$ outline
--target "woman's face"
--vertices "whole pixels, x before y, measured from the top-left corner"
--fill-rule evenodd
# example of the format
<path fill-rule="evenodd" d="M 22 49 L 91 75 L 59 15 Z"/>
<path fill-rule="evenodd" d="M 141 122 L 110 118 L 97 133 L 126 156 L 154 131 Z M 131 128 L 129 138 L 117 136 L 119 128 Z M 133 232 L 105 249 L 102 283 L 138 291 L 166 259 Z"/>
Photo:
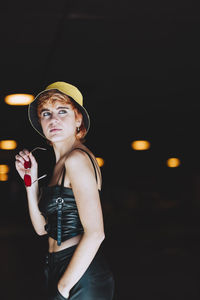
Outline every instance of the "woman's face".
<path fill-rule="evenodd" d="M 40 120 L 44 135 L 45 135 L 47 139 L 54 143 L 54 142 L 63 141 L 71 137 L 75 137 L 76 132 L 76 128 L 80 126 L 81 122 L 80 118 L 76 118 L 75 112 L 71 104 L 65 103 L 61 101 L 58 100 L 53 103 L 46 103 L 41 110 L 40 115 Z"/>

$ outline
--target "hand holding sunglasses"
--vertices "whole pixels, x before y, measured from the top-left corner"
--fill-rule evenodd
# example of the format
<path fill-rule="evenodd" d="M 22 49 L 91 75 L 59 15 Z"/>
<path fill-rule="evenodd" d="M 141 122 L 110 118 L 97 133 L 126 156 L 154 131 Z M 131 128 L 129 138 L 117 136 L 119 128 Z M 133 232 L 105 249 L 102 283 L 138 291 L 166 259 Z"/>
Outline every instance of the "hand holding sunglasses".
<path fill-rule="evenodd" d="M 25 171 L 24 178 L 25 187 L 26 185 L 27 187 L 32 185 L 35 182 L 47 176 L 47 174 L 45 174 L 41 176 L 32 182 L 31 176 L 28 173 L 27 175 L 27 170 L 31 169 L 32 163 L 31 165 L 31 161 L 29 158 L 29 161 L 25 161 L 24 164 Z M 31 151 L 29 152 L 32 153 L 36 150 L 40 149 L 41 150 L 46 150 L 45 148 L 37 147 L 35 148 Z"/>
<path fill-rule="evenodd" d="M 32 180 L 29 170 L 31 169 L 32 165 L 32 163 L 30 158 L 29 156 L 29 160 L 25 160 L 25 158 L 23 156 L 23 151 L 20 151 L 21 155 L 17 155 L 16 158 L 17 162 L 23 166 L 25 170 L 25 172 L 24 177 L 21 173 L 21 177 L 25 180 L 24 181 L 26 187 L 30 187 L 32 184 L 41 179 L 47 176 L 47 174 L 43 175 L 36 179 L 32 182 Z M 36 146 L 28 155 L 26 152 L 26 156 L 28 156 L 36 150 L 46 150 L 45 148 L 37 147 Z M 19 168 L 20 170 L 20 167 L 19 166 L 17 169 L 20 174 Z M 23 165 L 22 162 L 22 158 L 23 160 Z M 20 157 L 21 156 L 23 157 Z"/>

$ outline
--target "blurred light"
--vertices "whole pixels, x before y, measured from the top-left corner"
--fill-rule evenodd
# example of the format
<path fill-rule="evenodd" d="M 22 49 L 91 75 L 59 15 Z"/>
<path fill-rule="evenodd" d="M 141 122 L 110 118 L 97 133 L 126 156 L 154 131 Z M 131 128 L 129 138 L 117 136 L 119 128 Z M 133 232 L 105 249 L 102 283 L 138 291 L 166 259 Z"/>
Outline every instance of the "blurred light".
<path fill-rule="evenodd" d="M 7 95 L 5 98 L 5 102 L 9 105 L 27 105 L 31 103 L 33 101 L 34 97 L 33 95 L 29 94 L 10 94 L 12 95 Z"/>
<path fill-rule="evenodd" d="M 135 140 L 137 141 L 133 141 L 131 145 L 132 149 L 141 151 L 142 150 L 148 150 L 150 147 L 150 142 L 146 140 Z"/>
<path fill-rule="evenodd" d="M 4 174 L 0 173 L 0 181 L 7 181 L 8 179 L 8 174 L 4 173 L 2 173 Z"/>
<path fill-rule="evenodd" d="M 1 164 L 0 167 L 0 174 L 4 174 L 9 172 L 9 168 L 8 165 Z"/>
<path fill-rule="evenodd" d="M 17 142 L 13 140 L 1 140 L 0 143 L 0 149 L 7 150 L 12 150 L 16 148 L 17 146 Z"/>
<path fill-rule="evenodd" d="M 96 158 L 96 159 L 100 168 L 101 167 L 105 164 L 103 163 L 105 163 L 103 158 L 97 157 Z"/>
<path fill-rule="evenodd" d="M 174 168 L 179 166 L 181 162 L 180 161 L 178 158 L 169 158 L 167 161 L 167 166 L 171 168 Z"/>

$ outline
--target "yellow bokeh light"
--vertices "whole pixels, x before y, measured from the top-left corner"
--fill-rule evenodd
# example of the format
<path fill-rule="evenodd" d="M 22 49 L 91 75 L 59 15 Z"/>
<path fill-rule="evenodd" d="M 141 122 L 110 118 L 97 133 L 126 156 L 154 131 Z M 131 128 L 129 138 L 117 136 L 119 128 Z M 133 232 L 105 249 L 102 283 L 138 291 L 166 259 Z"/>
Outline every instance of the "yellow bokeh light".
<path fill-rule="evenodd" d="M 136 140 L 132 142 L 131 146 L 133 150 L 141 151 L 144 150 L 148 150 L 150 147 L 150 142 L 146 140 Z"/>
<path fill-rule="evenodd" d="M 10 94 L 5 97 L 5 102 L 9 105 L 27 105 L 31 103 L 33 101 L 34 97 L 33 95 L 29 94 Z"/>
<path fill-rule="evenodd" d="M 9 172 L 9 168 L 8 165 L 1 164 L 0 167 L 0 174 L 4 174 Z"/>
<path fill-rule="evenodd" d="M 179 159 L 177 158 L 169 158 L 167 161 L 167 166 L 171 168 L 174 168 L 178 167 L 181 163 Z"/>
<path fill-rule="evenodd" d="M 105 162 L 103 158 L 97 157 L 96 158 L 96 159 L 100 168 L 101 167 L 103 166 Z"/>
<path fill-rule="evenodd" d="M 11 150 L 16 149 L 17 145 L 17 142 L 14 140 L 1 140 L 0 143 L 0 149 L 7 150 Z"/>
<path fill-rule="evenodd" d="M 8 179 L 8 174 L 4 173 L 0 173 L 0 181 L 7 181 Z"/>

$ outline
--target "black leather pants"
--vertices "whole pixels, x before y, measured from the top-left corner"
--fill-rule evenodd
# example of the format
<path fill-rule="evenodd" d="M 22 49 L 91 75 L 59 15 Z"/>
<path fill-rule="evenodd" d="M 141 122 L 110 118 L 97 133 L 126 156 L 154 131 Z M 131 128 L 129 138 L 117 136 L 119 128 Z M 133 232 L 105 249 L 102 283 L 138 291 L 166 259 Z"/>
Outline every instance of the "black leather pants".
<path fill-rule="evenodd" d="M 100 248 L 96 255 L 88 268 L 78 282 L 74 285 L 70 291 L 69 298 L 66 298 L 58 292 L 57 285 L 59 280 L 66 269 L 75 250 L 77 245 L 65 249 L 54 253 L 48 253 L 46 257 L 45 272 L 46 283 L 47 297 L 48 300 L 93 300 L 112 300 L 114 292 L 114 281 L 112 273 L 109 268 L 101 252 L 102 252 Z"/>

